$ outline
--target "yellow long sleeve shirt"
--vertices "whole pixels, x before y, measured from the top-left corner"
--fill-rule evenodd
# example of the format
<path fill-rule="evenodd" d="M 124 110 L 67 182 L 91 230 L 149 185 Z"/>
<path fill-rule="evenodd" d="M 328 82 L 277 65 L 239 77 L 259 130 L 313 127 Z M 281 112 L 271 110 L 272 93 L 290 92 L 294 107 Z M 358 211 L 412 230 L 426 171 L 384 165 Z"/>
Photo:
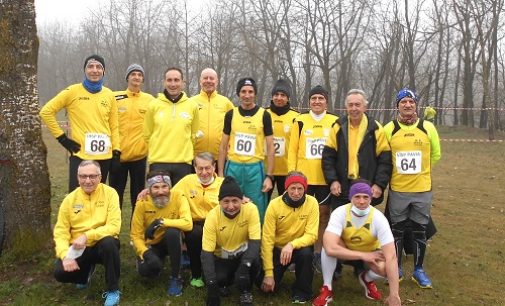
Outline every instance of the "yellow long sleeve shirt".
<path fill-rule="evenodd" d="M 120 150 L 120 146 L 118 126 L 117 103 L 111 90 L 103 86 L 100 92 L 93 94 L 89 92 L 80 83 L 69 86 L 59 93 L 42 107 L 39 114 L 53 136 L 58 137 L 64 134 L 56 119 L 56 114 L 63 109 L 67 110 L 71 131 L 71 136 L 68 136 L 81 145 L 80 151 L 74 154 L 79 158 L 89 160 L 102 160 L 112 158 L 112 150 Z"/>
<path fill-rule="evenodd" d="M 299 114 L 297 111 L 291 109 L 286 113 L 282 115 L 278 115 L 269 108 L 267 110 L 270 114 L 272 119 L 273 133 L 274 148 L 275 158 L 273 175 L 280 176 L 286 176 L 288 172 L 288 156 L 292 124 L 294 120 Z"/>
<path fill-rule="evenodd" d="M 54 237 L 56 256 L 61 259 L 64 259 L 70 246 L 74 240 L 83 234 L 87 236 L 86 246 L 93 246 L 100 240 L 108 236 L 118 238 L 121 225 L 121 212 L 119 206 L 119 198 L 117 192 L 112 188 L 104 184 L 100 183 L 95 191 L 90 194 L 85 193 L 80 187 L 76 189 L 65 197 L 59 209 L 57 221 L 54 228 Z"/>
<path fill-rule="evenodd" d="M 265 276 L 273 276 L 273 247 L 280 248 L 284 247 L 287 243 L 291 243 L 295 249 L 313 245 L 317 239 L 319 223 L 319 208 L 317 200 L 310 195 L 306 195 L 306 200 L 299 208 L 293 208 L 289 206 L 282 200 L 282 196 L 273 199 L 268 206 L 265 215 L 261 246 L 261 254 Z"/>
<path fill-rule="evenodd" d="M 176 104 L 168 100 L 163 93 L 159 93 L 157 99 L 150 101 L 144 124 L 144 137 L 148 144 L 148 160 L 149 164 L 156 163 L 186 163 L 191 164 L 194 157 L 194 147 L 195 135 L 198 130 L 199 124 L 199 116 L 198 105 L 193 101 L 189 100 L 185 93 Z"/>
<path fill-rule="evenodd" d="M 197 95 L 193 96 L 190 100 L 194 101 L 198 104 L 199 110 L 199 129 L 203 134 L 203 136 L 197 138 L 195 146 L 195 155 L 204 152 L 210 152 L 217 160 L 219 151 L 219 146 L 221 142 L 225 114 L 234 107 L 232 102 L 226 97 L 217 93 L 217 91 L 211 92 L 213 93 L 209 96 L 206 92 L 202 91 Z"/>
<path fill-rule="evenodd" d="M 190 231 L 193 226 L 188 200 L 182 192 L 178 190 L 171 190 L 170 193 L 169 203 L 163 208 L 159 208 L 155 206 L 150 195 L 146 200 L 141 200 L 137 201 L 134 212 L 131 225 L 130 236 L 134 246 L 137 256 L 142 257 L 145 251 L 148 250 L 148 246 L 159 243 L 163 236 L 165 230 L 159 229 L 154 233 L 154 239 L 145 239 L 144 233 L 147 228 L 154 220 L 163 218 L 163 228 L 176 228 L 182 231 Z"/>
<path fill-rule="evenodd" d="M 233 219 L 226 217 L 222 211 L 220 206 L 213 208 L 208 215 L 204 225 L 202 241 L 202 250 L 208 252 L 213 252 L 217 257 L 226 258 L 224 254 L 228 252 L 232 253 L 242 249 L 247 249 L 247 244 L 249 240 L 260 240 L 261 234 L 261 229 L 258 210 L 256 205 L 251 202 L 242 205 L 239 214 Z"/>
<path fill-rule="evenodd" d="M 192 221 L 201 221 L 206 219 L 206 217 L 210 210 L 219 205 L 218 195 L 220 187 L 224 178 L 218 177 L 214 173 L 214 181 L 208 187 L 203 187 L 196 174 L 190 174 L 181 179 L 173 188 L 173 190 L 180 190 L 185 195 L 188 200 L 191 212 Z"/>
<path fill-rule="evenodd" d="M 147 144 L 145 141 L 143 133 L 143 125 L 149 102 L 155 98 L 153 96 L 144 92 L 133 92 L 127 89 L 128 90 L 114 92 L 114 95 L 117 102 L 119 126 L 119 132 L 121 152 L 121 162 L 130 162 L 139 160 L 147 156 Z"/>

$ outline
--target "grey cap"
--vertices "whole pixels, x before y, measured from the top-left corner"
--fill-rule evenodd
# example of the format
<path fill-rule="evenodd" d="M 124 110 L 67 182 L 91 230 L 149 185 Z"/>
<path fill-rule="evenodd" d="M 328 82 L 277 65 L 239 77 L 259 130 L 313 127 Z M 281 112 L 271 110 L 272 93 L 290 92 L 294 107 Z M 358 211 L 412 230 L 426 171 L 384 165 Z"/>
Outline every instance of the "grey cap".
<path fill-rule="evenodd" d="M 135 63 L 133 64 L 132 64 L 127 68 L 125 78 L 127 82 L 128 80 L 128 76 L 129 76 L 131 72 L 136 71 L 140 71 L 144 77 L 144 75 L 145 75 L 143 67 L 140 65 Z"/>

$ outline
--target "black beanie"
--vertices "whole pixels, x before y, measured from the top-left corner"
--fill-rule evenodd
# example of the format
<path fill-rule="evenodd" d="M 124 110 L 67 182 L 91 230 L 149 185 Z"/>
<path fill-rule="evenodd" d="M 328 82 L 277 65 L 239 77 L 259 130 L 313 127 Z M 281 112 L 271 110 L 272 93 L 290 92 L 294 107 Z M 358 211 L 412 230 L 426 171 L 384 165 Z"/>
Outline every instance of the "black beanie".
<path fill-rule="evenodd" d="M 105 70 L 105 62 L 103 57 L 99 55 L 95 54 L 93 54 L 85 59 L 84 66 L 84 68 L 85 70 L 88 63 L 88 61 L 92 60 L 96 60 L 96 61 L 100 62 L 104 70 Z"/>
<path fill-rule="evenodd" d="M 237 96 L 239 96 L 240 91 L 243 86 L 252 86 L 254 90 L 255 93 L 257 93 L 257 88 L 255 80 L 249 77 L 245 77 L 247 78 L 243 78 L 238 81 L 236 90 Z"/>
<path fill-rule="evenodd" d="M 240 187 L 233 177 L 229 176 L 226 176 L 223 181 L 220 187 L 218 198 L 219 201 L 223 199 L 224 197 L 231 196 L 241 198 L 243 197 L 243 194 L 240 188 Z"/>
<path fill-rule="evenodd" d="M 291 95 L 291 87 L 288 81 L 287 81 L 283 79 L 279 79 L 275 84 L 273 87 L 273 88 L 271 93 L 273 97 L 277 92 L 281 92 L 285 94 L 288 98 L 289 99 Z"/>
<path fill-rule="evenodd" d="M 323 87 L 319 85 L 317 85 L 310 90 L 309 95 L 309 99 L 315 94 L 319 94 L 324 96 L 328 103 L 328 94 L 327 90 Z"/>

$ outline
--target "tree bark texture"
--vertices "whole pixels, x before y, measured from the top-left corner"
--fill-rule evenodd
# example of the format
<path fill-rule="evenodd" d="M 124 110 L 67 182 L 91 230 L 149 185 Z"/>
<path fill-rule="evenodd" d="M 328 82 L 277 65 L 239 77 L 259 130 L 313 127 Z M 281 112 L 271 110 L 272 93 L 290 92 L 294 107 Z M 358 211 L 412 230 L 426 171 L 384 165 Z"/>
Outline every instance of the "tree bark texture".
<path fill-rule="evenodd" d="M 49 176 L 46 160 L 47 151 L 42 139 L 40 119 L 38 115 L 37 68 L 38 44 L 34 1 L 0 0 L 0 169 L 0 223 L 3 219 L 4 224 L 0 224 L 0 237 L 3 242 L 0 251 L 5 250 L 12 251 L 22 256 L 35 252 L 50 242 L 50 201 L 51 197 Z"/>

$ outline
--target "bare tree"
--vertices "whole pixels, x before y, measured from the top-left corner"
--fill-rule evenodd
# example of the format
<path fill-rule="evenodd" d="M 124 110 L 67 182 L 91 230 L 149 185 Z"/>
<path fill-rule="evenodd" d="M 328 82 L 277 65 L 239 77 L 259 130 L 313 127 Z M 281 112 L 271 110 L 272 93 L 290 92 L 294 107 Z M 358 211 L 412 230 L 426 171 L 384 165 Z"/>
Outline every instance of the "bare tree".
<path fill-rule="evenodd" d="M 2 248 L 2 240 L 6 249 L 24 256 L 32 254 L 46 245 L 50 239 L 50 200 L 51 196 L 48 170 L 46 162 L 46 149 L 42 140 L 40 120 L 38 116 L 37 77 L 37 63 L 38 41 L 36 33 L 34 1 L 23 1 L 5 0 L 0 2 L 0 105 L 2 111 L 0 117 L 0 252 Z"/>

